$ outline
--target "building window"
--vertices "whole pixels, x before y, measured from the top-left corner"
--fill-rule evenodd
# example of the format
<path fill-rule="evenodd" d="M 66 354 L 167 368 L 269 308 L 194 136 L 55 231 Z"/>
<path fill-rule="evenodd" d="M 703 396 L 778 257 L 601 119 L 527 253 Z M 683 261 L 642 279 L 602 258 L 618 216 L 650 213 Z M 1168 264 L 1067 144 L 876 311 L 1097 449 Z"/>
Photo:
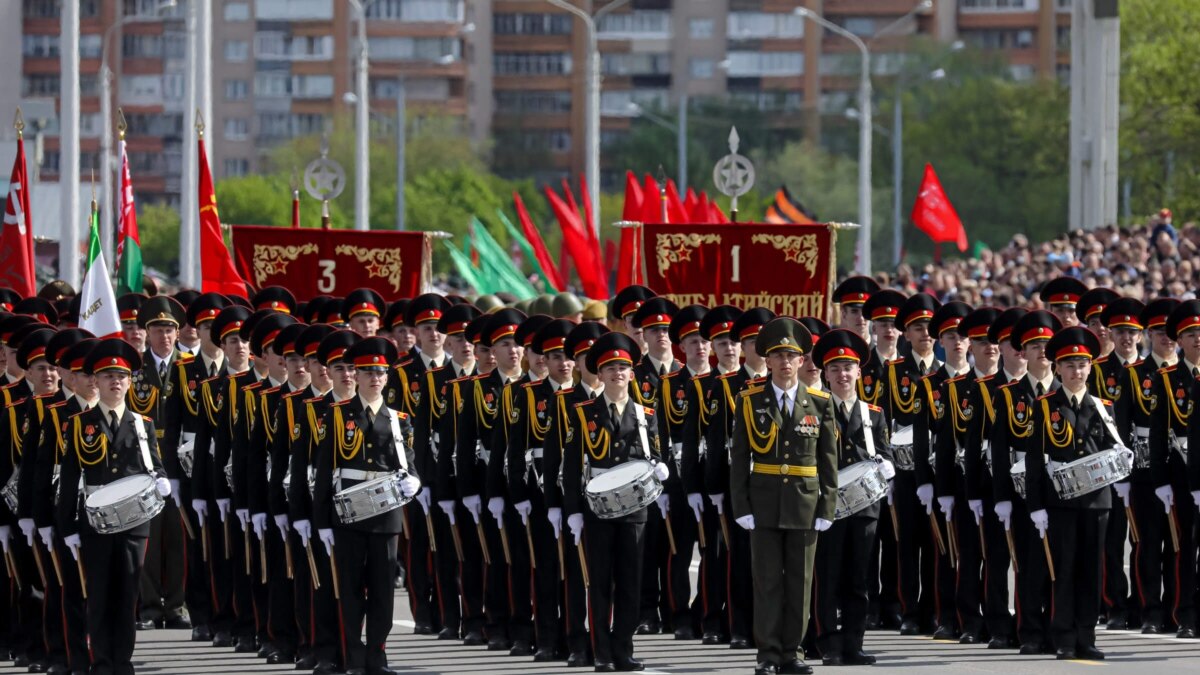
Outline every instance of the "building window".
<path fill-rule="evenodd" d="M 789 12 L 785 13 L 773 12 L 731 12 L 728 17 L 727 32 L 727 37 L 734 40 L 751 39 L 784 38 L 801 38 L 804 34 L 805 19 Z"/>
<path fill-rule="evenodd" d="M 729 77 L 795 76 L 802 75 L 804 71 L 804 54 L 800 52 L 765 52 L 731 51 L 728 56 L 730 65 L 728 71 Z"/>
<path fill-rule="evenodd" d="M 715 63 L 713 59 L 703 58 L 693 58 L 689 60 L 689 70 L 692 78 L 699 79 L 707 79 L 713 77 L 715 73 Z"/>
<path fill-rule="evenodd" d="M 610 75 L 634 76 L 639 75 L 669 75 L 671 71 L 671 55 L 667 53 L 611 53 L 602 55 L 602 73 Z"/>
<path fill-rule="evenodd" d="M 311 99 L 332 98 L 334 84 L 332 75 L 296 75 L 291 78 L 291 92 L 293 97 L 299 99 Z"/>
<path fill-rule="evenodd" d="M 102 52 L 102 35 L 98 34 L 84 34 L 80 36 L 80 59 L 97 59 L 101 58 Z"/>
<path fill-rule="evenodd" d="M 1016 81 L 1023 82 L 1032 80 L 1035 74 L 1035 70 L 1033 65 L 1025 64 L 1014 64 L 1009 66 L 1011 76 Z"/>
<path fill-rule="evenodd" d="M 22 36 L 22 55 L 27 58 L 59 58 L 59 35 L 33 34 L 26 34 Z"/>
<path fill-rule="evenodd" d="M 229 178 L 246 176 L 249 172 L 249 160 L 245 158 L 226 158 L 223 162 L 223 177 Z"/>
<path fill-rule="evenodd" d="M 555 129 L 548 130 L 528 131 L 522 135 L 522 146 L 527 151 L 547 151 L 558 154 L 569 152 L 571 145 L 571 134 L 569 130 Z"/>
<path fill-rule="evenodd" d="M 567 91 L 496 90 L 495 95 L 496 111 L 500 113 L 539 114 L 550 114 L 569 113 L 571 109 L 571 94 Z"/>
<path fill-rule="evenodd" d="M 713 19 L 697 18 L 689 19 L 689 34 L 692 39 L 709 39 L 713 37 L 715 23 Z"/>
<path fill-rule="evenodd" d="M 864 37 L 874 36 L 879 22 L 876 18 L 860 17 L 845 17 L 844 19 L 834 22 L 839 24 L 847 30 L 856 35 Z"/>
<path fill-rule="evenodd" d="M 535 53 L 496 53 L 493 58 L 493 70 L 496 75 L 561 75 L 570 74 L 572 64 L 570 54 L 563 52 Z"/>
<path fill-rule="evenodd" d="M 249 89 L 247 81 L 242 79 L 226 79 L 224 83 L 225 99 L 229 101 L 235 101 L 247 99 Z"/>
<path fill-rule="evenodd" d="M 670 12 L 663 10 L 636 10 L 629 12 L 607 14 L 601 18 L 598 27 L 598 32 L 601 37 L 608 38 L 661 38 L 670 37 L 671 33 Z"/>
<path fill-rule="evenodd" d="M 281 61 L 309 61 L 328 60 L 332 58 L 333 42 L 332 36 L 295 36 L 273 31 L 263 31 L 255 35 L 255 54 L 257 59 Z"/>
<path fill-rule="evenodd" d="M 462 0 L 376 0 L 367 7 L 367 18 L 387 20 L 401 20 L 409 22 L 428 22 L 459 23 L 463 21 L 464 6 Z"/>
<path fill-rule="evenodd" d="M 226 22 L 241 22 L 250 20 L 250 10 L 248 2 L 228 2 L 224 5 L 223 12 L 223 17 Z"/>
<path fill-rule="evenodd" d="M 376 60 L 411 61 L 440 61 L 450 59 L 458 60 L 461 56 L 461 41 L 456 38 L 370 37 L 367 42 L 371 59 Z"/>
<path fill-rule="evenodd" d="M 249 55 L 249 46 L 247 42 L 242 40 L 227 40 L 224 44 L 224 56 L 226 61 L 238 63 L 247 61 Z"/>
<path fill-rule="evenodd" d="M 1065 51 L 1069 51 L 1071 47 L 1071 26 L 1056 26 L 1056 45 L 1059 50 Z"/>
<path fill-rule="evenodd" d="M 60 78 L 58 74 L 31 74 L 23 76 L 22 96 L 57 96 L 60 92 Z"/>
<path fill-rule="evenodd" d="M 274 98 L 287 97 L 289 93 L 289 87 L 290 75 L 286 72 L 261 72 L 256 74 L 254 82 L 254 92 L 257 97 L 268 98 Z"/>
<path fill-rule="evenodd" d="M 247 118 L 237 117 L 233 117 L 224 119 L 224 136 L 226 140 L 235 141 L 246 140 L 249 135 L 249 122 Z"/>
<path fill-rule="evenodd" d="M 411 77 L 404 80 L 405 95 L 407 100 L 420 101 L 445 101 L 451 97 L 450 81 L 446 78 L 421 78 Z M 399 81 L 395 78 L 372 78 L 370 82 L 370 94 L 373 99 L 395 100 L 399 93 Z"/>
<path fill-rule="evenodd" d="M 498 13 L 493 15 L 493 32 L 498 35 L 567 35 L 571 33 L 572 23 L 572 17 L 566 14 L 532 13 Z"/>
<path fill-rule="evenodd" d="M 255 0 L 256 16 L 258 20 L 301 21 L 327 21 L 333 19 L 333 0 Z M 339 0 L 339 4 L 350 4 Z"/>
<path fill-rule="evenodd" d="M 1032 30 L 1026 29 L 985 29 L 983 30 L 965 30 L 961 32 L 962 38 L 970 44 L 983 49 L 1018 49 L 1034 47 L 1034 34 Z"/>
<path fill-rule="evenodd" d="M 1038 9 L 1038 0 L 959 0 L 960 8 L 964 10 L 991 10 L 1014 11 L 1032 11 Z"/>
<path fill-rule="evenodd" d="M 127 34 L 122 36 L 122 56 L 126 58 L 161 58 L 163 54 L 162 35 Z"/>

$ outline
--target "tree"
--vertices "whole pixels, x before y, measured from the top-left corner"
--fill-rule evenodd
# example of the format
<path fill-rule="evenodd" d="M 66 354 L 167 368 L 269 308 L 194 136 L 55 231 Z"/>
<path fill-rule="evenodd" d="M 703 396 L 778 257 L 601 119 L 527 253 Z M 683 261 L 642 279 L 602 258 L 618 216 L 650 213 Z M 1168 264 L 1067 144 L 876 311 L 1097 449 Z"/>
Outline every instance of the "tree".
<path fill-rule="evenodd" d="M 179 253 L 180 217 L 177 210 L 169 206 L 158 204 L 147 204 L 141 207 L 138 218 L 140 241 L 143 263 L 146 268 L 152 268 L 171 276 L 177 276 L 179 272 Z"/>

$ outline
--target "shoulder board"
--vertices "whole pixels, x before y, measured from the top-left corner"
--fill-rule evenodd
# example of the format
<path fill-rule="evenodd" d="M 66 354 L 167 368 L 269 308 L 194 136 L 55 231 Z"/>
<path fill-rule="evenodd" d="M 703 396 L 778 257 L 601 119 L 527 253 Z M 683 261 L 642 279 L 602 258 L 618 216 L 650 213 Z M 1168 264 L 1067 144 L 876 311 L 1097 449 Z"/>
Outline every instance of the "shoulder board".
<path fill-rule="evenodd" d="M 905 357 L 899 356 L 894 359 L 887 361 L 887 365 L 899 365 L 905 361 Z"/>
<path fill-rule="evenodd" d="M 990 375 L 986 375 L 982 377 L 976 378 L 975 382 L 989 382 L 995 378 L 995 373 Z"/>
<path fill-rule="evenodd" d="M 749 379 L 746 384 L 749 386 L 763 385 L 767 380 L 766 376 Z"/>
<path fill-rule="evenodd" d="M 575 403 L 574 408 L 580 408 L 587 405 L 593 404 L 597 399 L 589 399 Z"/>
<path fill-rule="evenodd" d="M 1058 392 L 1055 391 L 1051 391 L 1037 398 L 1038 401 L 1050 398 L 1052 396 Z"/>
<path fill-rule="evenodd" d="M 281 387 L 277 386 L 276 387 L 272 387 L 268 389 L 262 389 L 260 393 L 264 395 L 268 394 L 272 394 L 278 392 Z"/>
<path fill-rule="evenodd" d="M 355 399 L 351 398 L 343 401 L 333 402 L 331 405 L 334 407 L 339 407 L 345 405 Z"/>
<path fill-rule="evenodd" d="M 934 376 L 938 374 L 938 370 L 935 370 L 919 378 L 919 381 L 927 381 L 931 380 Z"/>
<path fill-rule="evenodd" d="M 522 388 L 528 389 L 536 386 L 543 383 L 545 380 L 541 380 L 537 381 L 532 381 L 521 383 Z"/>
<path fill-rule="evenodd" d="M 1108 361 L 1110 357 L 1107 355 L 1094 359 L 1093 364 L 1102 364 Z"/>
<path fill-rule="evenodd" d="M 727 379 L 732 377 L 738 374 L 739 370 L 735 370 L 728 373 L 716 375 L 717 379 Z"/>
<path fill-rule="evenodd" d="M 683 372 L 682 367 L 681 369 L 669 372 L 664 375 L 664 379 L 670 379 L 676 377 Z"/>
<path fill-rule="evenodd" d="M 29 397 L 18 399 L 11 402 L 10 407 L 16 407 L 25 404 Z"/>
<path fill-rule="evenodd" d="M 1106 406 L 1111 407 L 1114 403 L 1110 400 L 1101 398 L 1102 403 Z"/>
<path fill-rule="evenodd" d="M 450 380 L 449 383 L 453 384 L 454 383 L 458 383 L 472 380 L 475 376 L 468 375 L 464 376 Z"/>
<path fill-rule="evenodd" d="M 262 385 L 262 381 L 258 381 L 246 385 L 242 387 L 243 391 L 254 390 L 260 388 Z"/>
<path fill-rule="evenodd" d="M 404 359 L 397 364 L 396 363 L 396 367 L 402 367 L 407 365 L 413 362 L 413 358 L 411 356 Z"/>
<path fill-rule="evenodd" d="M 296 390 L 283 395 L 284 398 L 292 398 L 298 396 L 307 392 L 308 388 Z"/>
<path fill-rule="evenodd" d="M 655 415 L 655 409 L 650 407 L 644 406 L 642 406 L 645 413 L 646 414 L 651 416 Z"/>
<path fill-rule="evenodd" d="M 200 381 L 205 384 L 212 383 L 219 383 L 219 381 L 228 377 L 229 376 L 223 375 L 217 375 L 210 378 L 206 378 Z"/>
<path fill-rule="evenodd" d="M 317 396 L 309 398 L 303 400 L 303 403 L 309 404 L 318 402 L 324 400 L 324 396 Z"/>
<path fill-rule="evenodd" d="M 70 415 L 68 419 L 71 419 L 76 418 L 86 413 L 96 409 L 97 408 L 92 408 L 91 410 L 87 411 L 82 411 L 82 410 L 74 413 Z"/>
<path fill-rule="evenodd" d="M 1020 382 L 1020 380 L 1008 382 L 999 385 L 998 389 L 1005 389 L 1013 386 Z"/>
<path fill-rule="evenodd" d="M 1166 373 L 1171 372 L 1175 370 L 1178 364 L 1173 364 L 1171 365 L 1165 366 L 1159 369 L 1158 373 Z"/>
<path fill-rule="evenodd" d="M 148 422 L 152 422 L 154 421 L 152 417 L 146 415 L 142 415 L 140 416 L 144 421 Z"/>
<path fill-rule="evenodd" d="M 1129 364 L 1128 367 L 1135 367 L 1140 366 L 1144 363 L 1144 359 L 1139 359 Z"/>
<path fill-rule="evenodd" d="M 47 409 L 55 409 L 60 408 L 66 405 L 67 401 L 63 400 L 65 401 L 60 401 L 52 404 L 47 407 Z"/>
<path fill-rule="evenodd" d="M 0 384 L 0 389 L 5 390 L 11 389 L 21 382 L 19 379 L 18 381 L 1 385 Z"/>
<path fill-rule="evenodd" d="M 882 413 L 883 409 L 879 406 L 871 404 L 868 404 L 868 410 L 875 412 Z"/>
<path fill-rule="evenodd" d="M 447 365 L 444 364 L 435 368 L 430 368 L 426 369 L 426 372 L 433 373 L 439 372 L 446 369 Z"/>
<path fill-rule="evenodd" d="M 484 373 L 468 376 L 460 379 L 482 380 L 488 377 L 492 373 Z"/>
<path fill-rule="evenodd" d="M 690 381 L 694 382 L 710 378 L 716 373 L 711 370 L 709 372 L 691 377 Z"/>
<path fill-rule="evenodd" d="M 965 375 L 960 375 L 954 378 L 950 378 L 946 381 L 956 383 L 965 380 L 967 376 Z"/>
<path fill-rule="evenodd" d="M 558 390 L 554 392 L 555 396 L 564 396 L 573 392 L 575 388 L 571 387 L 566 387 L 568 388 L 563 388 Z"/>
<path fill-rule="evenodd" d="M 400 411 L 393 411 L 395 412 L 398 419 L 403 420 L 407 419 L 408 417 L 407 413 Z"/>
<path fill-rule="evenodd" d="M 739 396 L 745 397 L 760 393 L 764 390 L 764 386 L 751 386 L 746 388 L 739 392 Z"/>
<path fill-rule="evenodd" d="M 56 392 L 52 392 L 46 394 L 34 395 L 32 398 L 36 400 L 42 400 L 54 396 Z"/>
<path fill-rule="evenodd" d="M 176 360 L 178 362 L 182 362 L 186 363 L 195 360 L 196 357 L 190 352 L 180 352 Z"/>
<path fill-rule="evenodd" d="M 809 395 L 824 399 L 830 399 L 832 395 L 822 390 L 816 389 L 810 387 L 806 390 Z"/>

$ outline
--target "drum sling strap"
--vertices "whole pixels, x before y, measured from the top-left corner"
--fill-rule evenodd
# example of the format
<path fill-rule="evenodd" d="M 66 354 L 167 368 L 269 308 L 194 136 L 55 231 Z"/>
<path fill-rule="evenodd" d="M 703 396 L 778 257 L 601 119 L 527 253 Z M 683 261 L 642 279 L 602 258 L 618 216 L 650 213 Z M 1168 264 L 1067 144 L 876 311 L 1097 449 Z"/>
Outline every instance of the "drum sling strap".
<path fill-rule="evenodd" d="M 863 424 L 865 440 L 865 444 L 868 457 L 872 459 L 876 457 L 873 435 L 871 431 L 872 427 L 869 406 L 865 401 L 859 400 L 858 405 Z"/>
<path fill-rule="evenodd" d="M 388 410 L 389 417 L 390 429 L 393 439 L 393 446 L 398 458 L 398 465 L 403 472 L 408 473 L 408 468 L 406 455 L 403 438 L 397 415 L 389 409 L 382 407 L 381 410 Z"/>
<path fill-rule="evenodd" d="M 153 474 L 153 466 L 148 443 L 148 437 L 143 418 L 135 414 L 134 419 L 136 432 L 138 440 L 141 458 L 147 473 Z"/>
<path fill-rule="evenodd" d="M 627 404 L 635 406 L 635 412 L 637 420 L 641 446 L 644 455 L 647 460 L 651 460 L 651 456 L 649 448 L 647 426 L 644 408 L 632 400 Z"/>

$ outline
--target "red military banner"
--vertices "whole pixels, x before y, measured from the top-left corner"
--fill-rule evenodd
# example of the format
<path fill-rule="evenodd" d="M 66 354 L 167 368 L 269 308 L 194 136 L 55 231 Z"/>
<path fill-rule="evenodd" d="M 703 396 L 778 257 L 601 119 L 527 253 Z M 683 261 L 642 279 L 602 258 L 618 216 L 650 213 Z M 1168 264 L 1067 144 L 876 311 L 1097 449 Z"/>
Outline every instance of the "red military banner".
<path fill-rule="evenodd" d="M 345 296 L 349 291 L 362 287 L 372 288 L 388 300 L 417 296 L 428 287 L 431 279 L 431 244 L 424 232 L 329 230 L 306 228 L 300 229 L 266 226 L 232 226 L 235 259 L 240 275 L 257 288 L 272 285 L 285 286 L 301 299 L 322 295 Z"/>
<path fill-rule="evenodd" d="M 829 318 L 828 302 L 835 272 L 835 226 L 820 224 L 773 224 L 739 223 L 735 224 L 647 224 L 643 226 L 643 246 L 646 269 L 646 285 L 680 305 L 701 304 L 711 307 L 721 304 L 731 304 L 742 308 L 763 307 L 783 316 Z"/>

